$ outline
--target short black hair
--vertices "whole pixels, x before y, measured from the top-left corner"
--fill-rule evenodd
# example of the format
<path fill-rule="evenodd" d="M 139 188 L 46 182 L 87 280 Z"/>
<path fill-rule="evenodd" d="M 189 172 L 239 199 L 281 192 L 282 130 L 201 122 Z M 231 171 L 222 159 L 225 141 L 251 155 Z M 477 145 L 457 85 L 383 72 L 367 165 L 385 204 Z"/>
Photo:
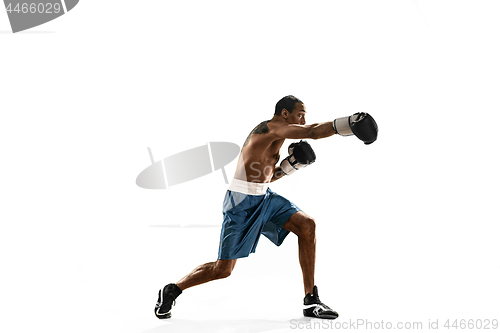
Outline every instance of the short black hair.
<path fill-rule="evenodd" d="M 283 108 L 284 109 L 285 109 L 291 113 L 295 107 L 296 102 L 303 103 L 301 100 L 296 97 L 292 95 L 288 95 L 279 100 L 276 105 L 275 110 L 275 115 L 280 115 Z"/>

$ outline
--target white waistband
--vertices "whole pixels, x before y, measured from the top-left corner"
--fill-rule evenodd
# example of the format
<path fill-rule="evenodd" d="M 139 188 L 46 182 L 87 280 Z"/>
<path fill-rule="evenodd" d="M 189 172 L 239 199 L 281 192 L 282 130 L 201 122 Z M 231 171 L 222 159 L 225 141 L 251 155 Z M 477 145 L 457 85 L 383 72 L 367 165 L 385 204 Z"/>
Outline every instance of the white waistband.
<path fill-rule="evenodd" d="M 258 183 L 248 182 L 241 180 L 237 179 L 233 179 L 229 187 L 229 190 L 242 193 L 249 195 L 264 195 L 269 187 L 269 183 Z"/>

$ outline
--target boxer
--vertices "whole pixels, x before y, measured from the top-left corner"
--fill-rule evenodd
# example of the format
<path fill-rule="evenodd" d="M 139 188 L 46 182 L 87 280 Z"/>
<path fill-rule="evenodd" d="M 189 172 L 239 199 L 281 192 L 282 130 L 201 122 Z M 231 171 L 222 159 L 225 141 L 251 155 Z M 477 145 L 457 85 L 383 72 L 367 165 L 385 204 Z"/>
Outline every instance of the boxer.
<path fill-rule="evenodd" d="M 217 260 L 199 266 L 177 282 L 168 284 L 160 290 L 154 314 L 161 319 L 170 318 L 175 299 L 185 290 L 194 286 L 218 279 L 226 278 L 230 276 L 238 259 L 247 257 L 255 252 L 261 233 L 279 247 L 290 232 L 298 236 L 299 260 L 302 271 L 305 297 L 303 303 L 303 316 L 334 320 L 339 314 L 320 301 L 317 287 L 314 282 L 316 244 L 315 231 L 315 220 L 290 201 L 269 188 L 270 183 L 287 176 L 315 162 L 316 156 L 308 142 L 302 139 L 318 139 L 325 138 L 338 134 L 342 136 L 354 135 L 367 145 L 377 140 L 378 128 L 374 119 L 368 113 L 358 113 L 328 122 L 306 125 L 306 108 L 303 102 L 290 94 L 277 102 L 272 119 L 264 121 L 255 127 L 244 142 L 233 179 L 225 195 L 223 206 L 223 220 Z M 280 149 L 286 139 L 301 140 L 291 144 L 288 149 L 288 156 L 278 165 Z"/>

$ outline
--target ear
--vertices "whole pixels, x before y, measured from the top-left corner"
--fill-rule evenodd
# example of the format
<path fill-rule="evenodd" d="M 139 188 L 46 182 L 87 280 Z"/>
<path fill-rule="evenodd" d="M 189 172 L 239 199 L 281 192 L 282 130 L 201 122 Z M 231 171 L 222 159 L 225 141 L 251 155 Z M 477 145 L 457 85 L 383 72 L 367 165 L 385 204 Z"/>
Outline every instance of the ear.
<path fill-rule="evenodd" d="M 286 119 L 286 116 L 287 118 L 289 114 L 290 114 L 287 109 L 283 108 L 281 111 L 281 115 Z"/>

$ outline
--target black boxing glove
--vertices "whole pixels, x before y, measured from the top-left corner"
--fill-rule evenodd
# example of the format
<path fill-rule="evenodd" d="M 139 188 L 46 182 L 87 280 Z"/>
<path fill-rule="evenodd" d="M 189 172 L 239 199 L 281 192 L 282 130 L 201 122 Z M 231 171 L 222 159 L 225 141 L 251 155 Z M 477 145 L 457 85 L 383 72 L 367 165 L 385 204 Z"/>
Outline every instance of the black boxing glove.
<path fill-rule="evenodd" d="M 377 124 L 373 118 L 367 113 L 362 112 L 360 113 L 356 113 L 351 116 L 340 118 L 335 119 L 333 123 L 333 128 L 339 135 L 344 136 L 348 136 L 353 134 L 357 137 L 367 145 L 373 143 L 377 138 L 378 132 L 378 128 Z"/>
<path fill-rule="evenodd" d="M 282 171 L 285 175 L 289 175 L 293 173 L 299 169 L 311 164 L 315 162 L 316 156 L 313 150 L 307 141 L 302 141 L 293 143 L 288 147 L 289 155 L 282 161 L 280 165 Z"/>

